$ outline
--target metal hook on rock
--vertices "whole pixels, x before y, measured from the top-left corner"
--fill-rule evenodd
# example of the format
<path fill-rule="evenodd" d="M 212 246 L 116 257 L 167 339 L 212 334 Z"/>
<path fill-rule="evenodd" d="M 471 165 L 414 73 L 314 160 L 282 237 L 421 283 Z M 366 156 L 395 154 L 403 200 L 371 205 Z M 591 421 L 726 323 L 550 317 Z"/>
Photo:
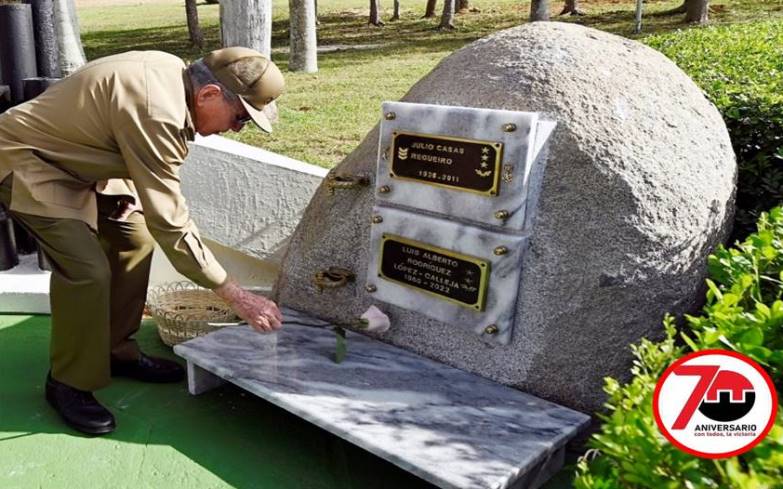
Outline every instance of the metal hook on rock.
<path fill-rule="evenodd" d="M 325 270 L 317 272 L 314 277 L 314 282 L 321 292 L 322 292 L 324 288 L 330 288 L 330 289 L 342 287 L 355 280 L 355 274 L 350 270 L 344 268 L 332 266 Z"/>
<path fill-rule="evenodd" d="M 355 175 L 339 175 L 333 172 L 329 172 L 326 178 L 326 183 L 329 195 L 334 195 L 335 191 L 339 189 L 344 190 L 364 186 L 368 186 L 370 183 L 370 178 L 366 175 L 359 174 Z"/>

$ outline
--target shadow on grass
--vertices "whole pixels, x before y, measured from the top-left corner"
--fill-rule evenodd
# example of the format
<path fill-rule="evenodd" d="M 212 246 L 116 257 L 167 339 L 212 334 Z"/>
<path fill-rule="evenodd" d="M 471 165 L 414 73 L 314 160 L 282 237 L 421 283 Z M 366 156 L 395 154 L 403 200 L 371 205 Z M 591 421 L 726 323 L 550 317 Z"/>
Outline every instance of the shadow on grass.
<path fill-rule="evenodd" d="M 412 53 L 439 53 L 458 49 L 483 36 L 467 32 L 441 33 L 427 27 L 418 38 L 410 38 L 403 41 L 397 36 L 377 36 L 369 35 L 352 37 L 349 41 L 338 36 L 320 41 L 322 46 L 339 44 L 348 48 L 319 54 L 319 63 L 323 66 L 327 66 L 331 63 L 344 64 L 354 64 L 378 60 L 385 56 Z M 205 29 L 205 47 L 201 50 L 186 43 L 187 30 L 174 27 L 115 31 L 92 32 L 83 36 L 87 59 L 94 59 L 118 53 L 116 46 L 123 45 L 123 51 L 142 50 L 162 50 L 178 56 L 188 62 L 197 59 L 212 50 L 220 47 L 216 36 L 217 29 Z M 288 53 L 273 53 L 273 58 L 283 69 L 287 67 Z M 285 47 L 288 42 L 272 43 L 276 47 Z M 349 49 L 352 44 L 362 49 Z"/>
<path fill-rule="evenodd" d="M 421 19 L 420 15 L 410 12 L 399 21 L 380 27 L 368 26 L 366 16 L 348 12 L 335 12 L 319 16 L 318 41 L 319 46 L 338 45 L 404 45 L 411 50 L 441 50 L 443 45 L 460 46 L 500 29 L 519 24 L 521 20 L 512 15 L 505 14 L 488 22 L 479 23 L 468 14 L 464 15 L 465 21 L 460 25 L 461 16 L 456 16 L 459 27 L 456 31 L 437 31 L 438 19 Z M 190 46 L 187 28 L 183 25 L 169 25 L 143 28 L 86 32 L 82 37 L 87 59 L 93 59 L 130 50 L 164 50 L 187 60 L 193 60 L 220 46 L 219 26 L 215 22 L 201 25 L 205 41 L 203 50 Z M 276 48 L 287 47 L 289 43 L 288 20 L 274 20 L 272 31 L 272 46 Z M 375 51 L 375 56 L 383 56 L 384 50 Z"/>
<path fill-rule="evenodd" d="M 95 394 L 117 417 L 118 429 L 103 439 L 136 445 L 146 451 L 148 446 L 169 446 L 194 463 L 193 470 L 205 469 L 228 485 L 237 488 L 315 488 L 409 489 L 434 487 L 399 468 L 269 403 L 229 386 L 196 397 L 188 395 L 185 383 L 164 385 L 143 384 L 124 379 L 115 379 L 110 387 Z M 43 386 L 48 364 L 49 317 L 40 315 L 8 326 L 10 316 L 4 316 L 0 328 L 0 373 L 0 450 L 17 456 L 2 456 L 0 481 L 28 463 L 31 457 L 38 458 L 41 467 L 53 461 L 46 459 L 47 454 L 61 458 L 63 450 L 71 450 L 67 457 L 75 472 L 93 472 L 96 481 L 124 477 L 128 488 L 137 485 L 148 487 L 154 481 L 145 479 L 158 470 L 171 470 L 161 460 L 128 465 L 122 444 L 113 444 L 115 452 L 107 453 L 105 445 L 92 443 L 90 439 L 66 427 L 44 399 Z M 143 349 L 150 354 L 177 359 L 159 340 L 154 325 L 147 322 L 137 336 Z M 70 436 L 46 438 L 48 446 L 33 454 L 15 449 L 14 445 L 35 434 L 65 434 Z M 175 476 L 187 484 L 189 479 L 186 473 Z"/>
<path fill-rule="evenodd" d="M 412 50 L 441 50 L 445 45 L 458 47 L 497 31 L 525 23 L 528 16 L 528 3 L 489 9 L 479 14 L 467 13 L 455 15 L 456 31 L 438 31 L 439 16 L 423 20 L 421 9 L 403 9 L 399 21 L 388 22 L 382 27 L 369 26 L 367 13 L 362 10 L 325 11 L 319 16 L 318 41 L 319 46 L 336 45 L 364 45 L 371 44 L 403 46 Z M 207 18 L 201 24 L 206 43 L 202 50 L 189 45 L 187 29 L 182 20 L 178 24 L 143 28 L 86 32 L 82 37 L 88 60 L 133 49 L 156 49 L 170 52 L 187 60 L 192 60 L 220 46 L 219 26 L 215 18 Z M 634 2 L 600 2 L 586 6 L 587 15 L 578 17 L 553 15 L 552 21 L 576 23 L 624 36 L 635 38 L 690 27 L 684 21 L 684 14 L 671 12 L 680 2 L 658 0 L 647 2 L 644 9 L 641 34 L 633 34 L 635 11 Z M 710 25 L 776 18 L 783 14 L 783 4 L 775 0 L 734 0 L 730 3 L 713 6 L 710 16 Z M 289 20 L 279 17 L 272 22 L 272 45 L 275 49 L 289 45 Z M 379 57 L 386 53 L 382 48 L 373 53 Z M 276 58 L 287 58 L 286 54 Z"/>

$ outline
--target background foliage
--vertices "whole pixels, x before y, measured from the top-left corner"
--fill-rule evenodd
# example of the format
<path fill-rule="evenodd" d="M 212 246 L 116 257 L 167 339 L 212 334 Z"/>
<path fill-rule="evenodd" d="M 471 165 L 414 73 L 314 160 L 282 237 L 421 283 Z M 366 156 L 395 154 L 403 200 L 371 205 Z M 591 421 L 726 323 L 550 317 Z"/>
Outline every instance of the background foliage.
<path fill-rule="evenodd" d="M 738 178 L 737 209 L 733 239 L 740 239 L 752 231 L 759 213 L 783 202 L 783 21 L 768 21 L 755 23 L 686 30 L 647 38 L 644 42 L 664 53 L 689 74 L 721 112 L 727 125 L 738 160 L 739 173 Z"/>

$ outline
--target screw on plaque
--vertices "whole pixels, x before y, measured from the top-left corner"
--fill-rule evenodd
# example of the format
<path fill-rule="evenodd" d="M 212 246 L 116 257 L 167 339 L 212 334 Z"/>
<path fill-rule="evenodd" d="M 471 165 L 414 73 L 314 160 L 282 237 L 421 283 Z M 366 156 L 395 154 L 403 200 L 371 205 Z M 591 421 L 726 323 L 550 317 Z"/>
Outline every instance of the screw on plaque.
<path fill-rule="evenodd" d="M 494 217 L 497 219 L 501 220 L 505 220 L 509 218 L 511 213 L 507 210 L 499 210 L 495 212 Z"/>
<path fill-rule="evenodd" d="M 372 217 L 372 223 L 374 224 L 378 224 L 383 222 L 383 220 L 382 216 L 378 215 L 376 215 Z"/>
<path fill-rule="evenodd" d="M 485 327 L 484 332 L 486 334 L 490 335 L 494 335 L 498 333 L 499 331 L 498 327 L 494 324 L 492 324 Z"/>
<path fill-rule="evenodd" d="M 386 121 L 387 120 L 393 120 L 396 118 L 396 114 L 393 112 L 389 112 L 385 114 Z"/>
<path fill-rule="evenodd" d="M 512 123 L 507 123 L 503 125 L 502 128 L 504 132 L 512 132 L 516 131 L 517 127 L 516 124 Z"/>
<path fill-rule="evenodd" d="M 378 192 L 382 194 L 386 194 L 391 192 L 391 187 L 387 185 L 382 185 L 378 190 Z"/>
<path fill-rule="evenodd" d="M 377 287 L 376 286 L 372 284 L 368 284 L 365 288 L 368 293 L 373 293 L 377 291 Z"/>
<path fill-rule="evenodd" d="M 506 246 L 497 246 L 493 251 L 494 255 L 501 256 L 507 254 L 509 250 Z"/>

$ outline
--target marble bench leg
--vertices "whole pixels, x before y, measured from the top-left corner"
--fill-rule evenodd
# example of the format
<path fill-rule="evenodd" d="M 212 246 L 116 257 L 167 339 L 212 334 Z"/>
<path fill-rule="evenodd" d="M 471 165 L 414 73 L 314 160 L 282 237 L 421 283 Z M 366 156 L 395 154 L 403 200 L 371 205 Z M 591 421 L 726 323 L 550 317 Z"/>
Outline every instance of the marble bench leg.
<path fill-rule="evenodd" d="M 191 395 L 198 395 L 218 387 L 226 383 L 225 380 L 200 367 L 191 361 L 187 361 L 188 390 Z"/>
<path fill-rule="evenodd" d="M 531 468 L 527 473 L 512 483 L 507 489 L 536 489 L 541 487 L 559 471 L 563 467 L 565 459 L 565 447 L 561 447 L 540 463 L 535 467 Z"/>

